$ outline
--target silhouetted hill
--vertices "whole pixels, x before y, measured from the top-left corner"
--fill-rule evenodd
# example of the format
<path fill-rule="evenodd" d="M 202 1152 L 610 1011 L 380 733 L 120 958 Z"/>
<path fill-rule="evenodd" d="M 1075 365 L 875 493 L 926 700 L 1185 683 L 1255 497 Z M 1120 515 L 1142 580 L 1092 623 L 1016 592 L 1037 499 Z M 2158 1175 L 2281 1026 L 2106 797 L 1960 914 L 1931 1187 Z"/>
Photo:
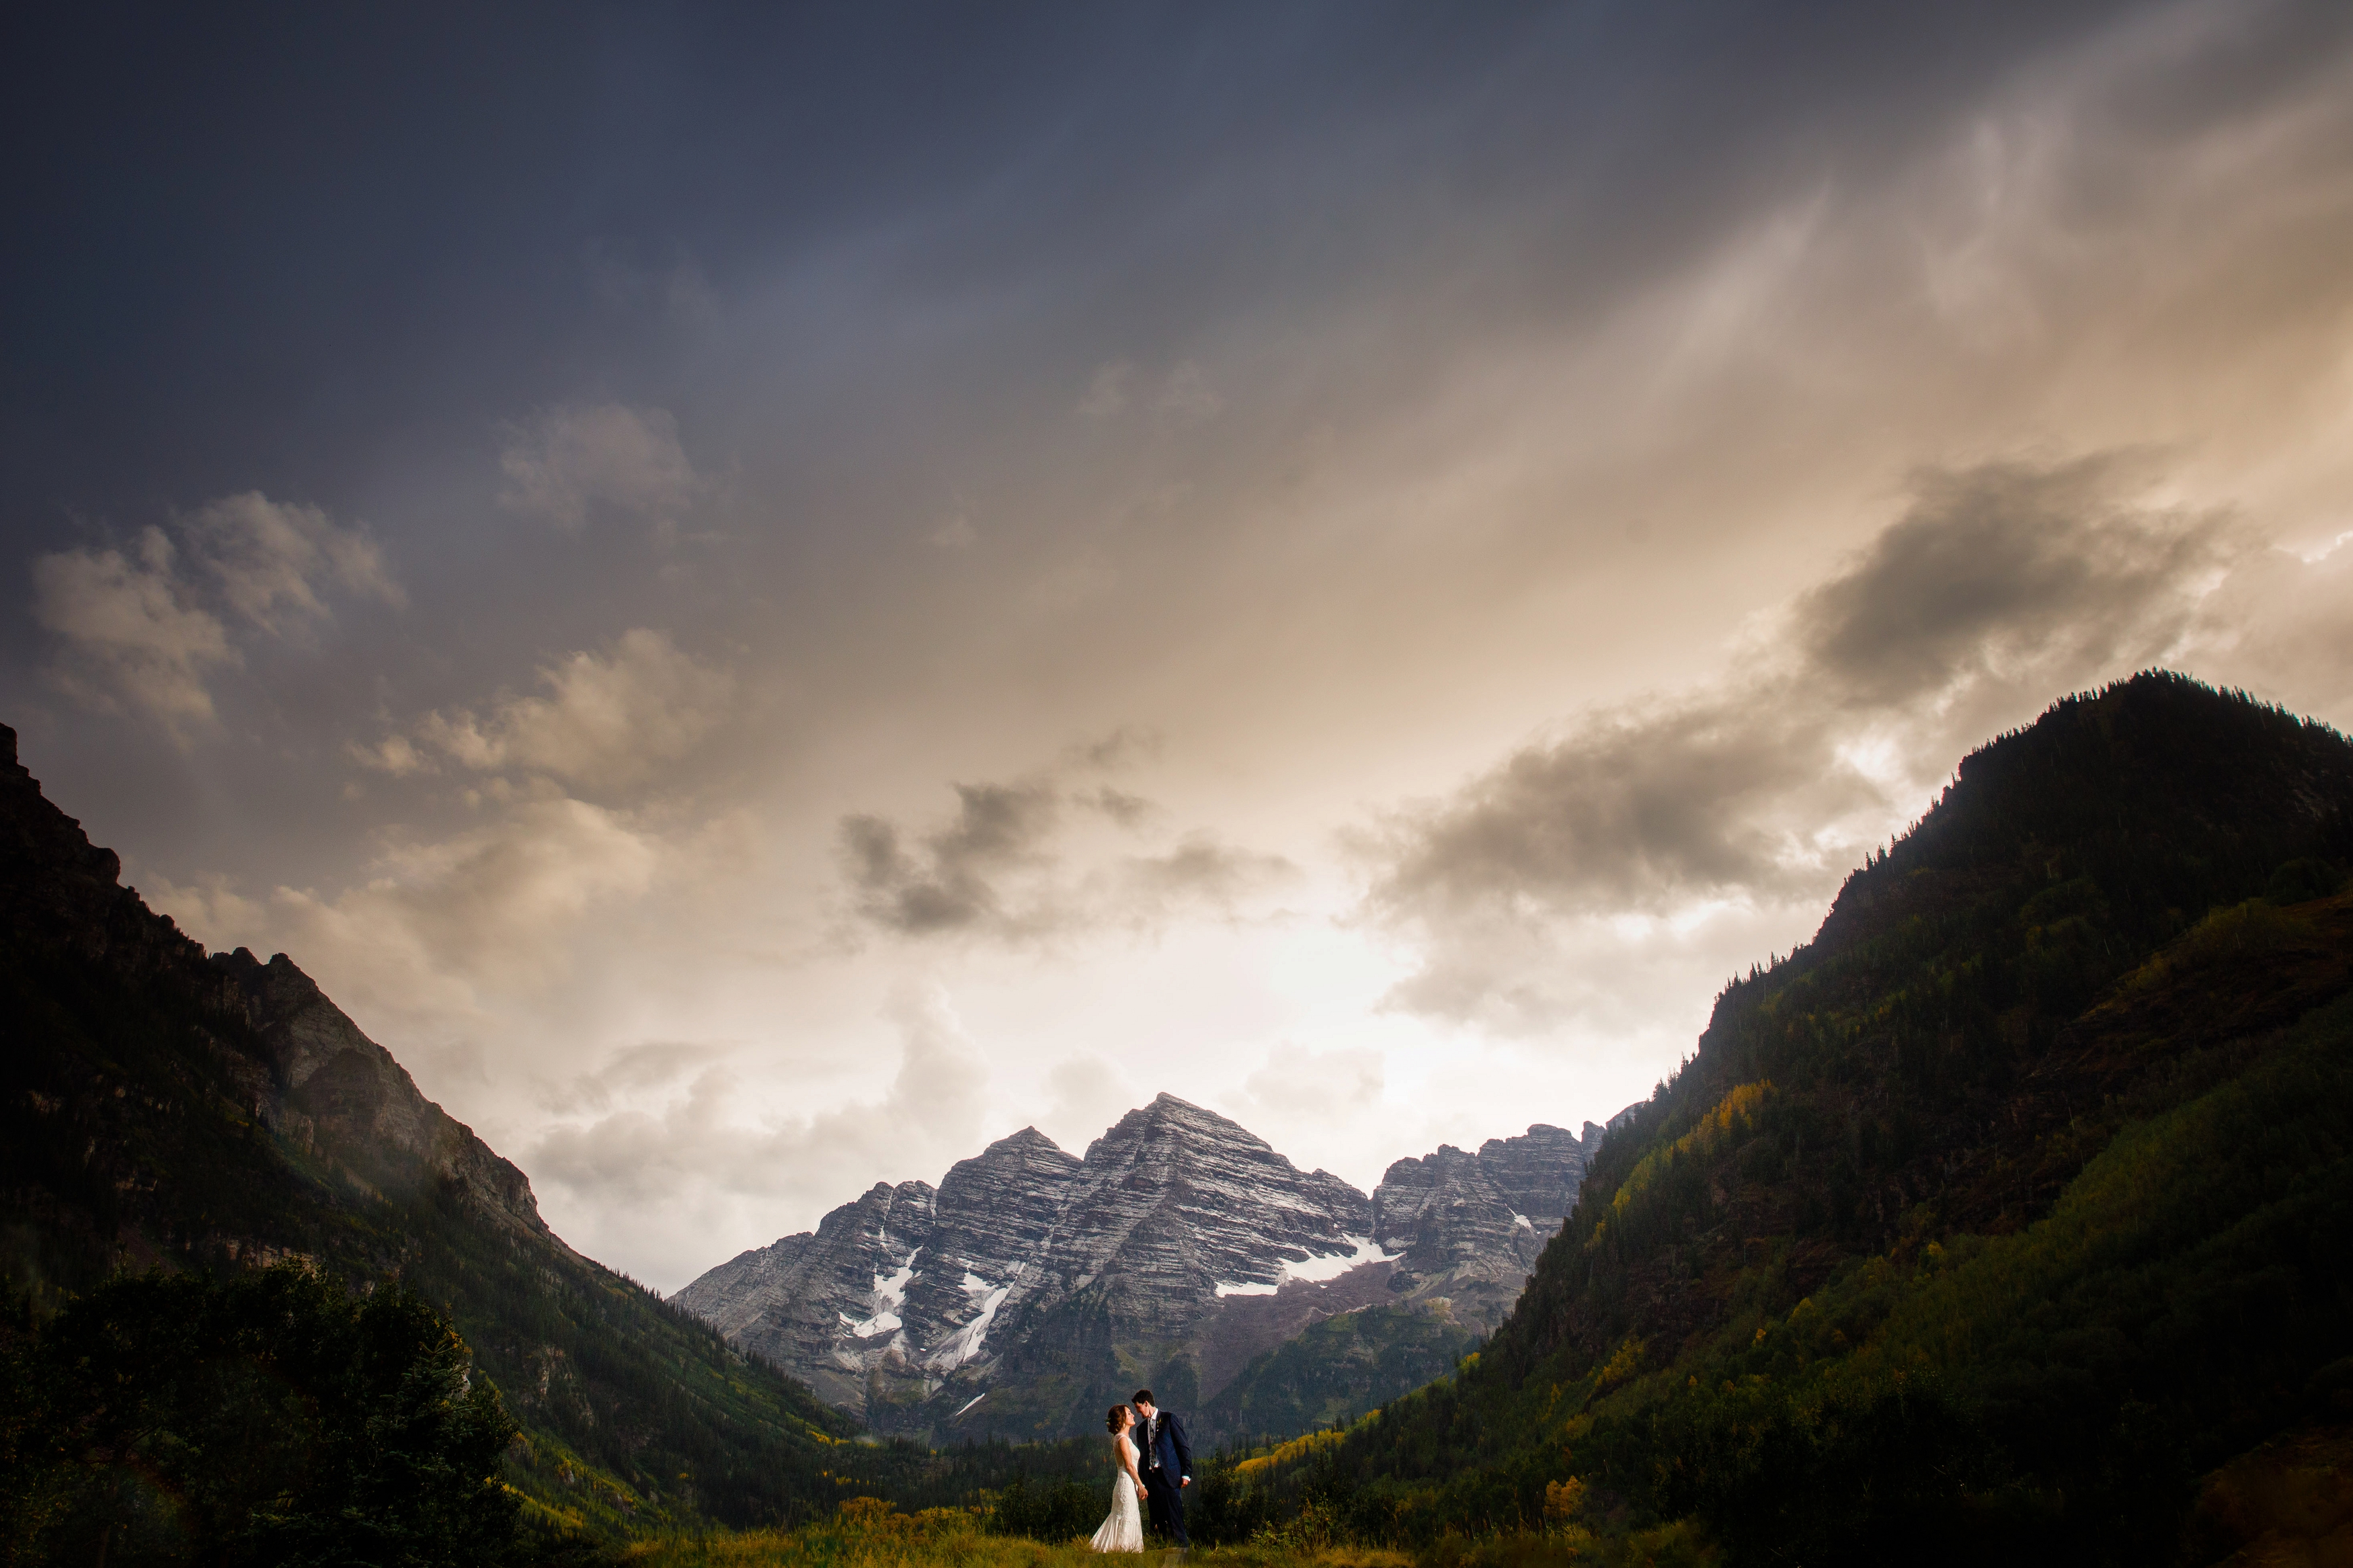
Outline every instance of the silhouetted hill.
<path fill-rule="evenodd" d="M 1694 1057 L 1592 1161 L 1577 1206 L 1493 1342 L 1454 1379 L 1390 1405 L 1306 1485 L 1367 1534 L 1421 1538 L 1457 1528 L 1625 1528 L 1696 1517 L 1742 1562 L 2171 1561 L 2198 1476 L 2282 1431 L 2353 1413 L 2353 899 L 2338 893 L 2353 858 L 2353 744 L 2330 729 L 2167 673 L 2073 699 L 1972 755 L 1918 826 L 1848 880 L 1812 943 L 1726 987 Z"/>
<path fill-rule="evenodd" d="M 402 1279 L 450 1318 L 526 1431 L 510 1477 L 558 1516 L 591 1524 L 708 1516 L 741 1523 L 830 1508 L 850 1423 L 771 1366 L 731 1350 L 710 1327 L 567 1247 L 542 1223 L 525 1177 L 438 1107 L 283 954 L 263 965 L 246 952 L 211 956 L 118 882 L 119 862 L 50 804 L 16 757 L 16 732 L 0 725 L 0 1247 L 7 1291 L 39 1315 L 121 1269 L 220 1270 L 294 1258 L 357 1279 Z M 860 1448 L 866 1469 L 892 1463 L 892 1456 Z"/>

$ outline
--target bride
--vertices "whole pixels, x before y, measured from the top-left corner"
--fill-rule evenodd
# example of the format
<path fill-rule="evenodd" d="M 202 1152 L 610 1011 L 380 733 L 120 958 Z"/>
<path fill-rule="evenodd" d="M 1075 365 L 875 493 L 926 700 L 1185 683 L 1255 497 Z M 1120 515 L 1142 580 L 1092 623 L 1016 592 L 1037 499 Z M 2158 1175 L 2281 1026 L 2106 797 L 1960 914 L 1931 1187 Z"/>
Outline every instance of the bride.
<path fill-rule="evenodd" d="M 1128 1433 L 1134 1418 L 1130 1406 L 1120 1405 L 1110 1407 L 1105 1425 L 1112 1435 L 1114 1468 L 1111 1512 L 1089 1542 L 1095 1552 L 1143 1552 L 1145 1547 L 1139 1504 L 1145 1492 L 1137 1471 L 1137 1451 Z"/>

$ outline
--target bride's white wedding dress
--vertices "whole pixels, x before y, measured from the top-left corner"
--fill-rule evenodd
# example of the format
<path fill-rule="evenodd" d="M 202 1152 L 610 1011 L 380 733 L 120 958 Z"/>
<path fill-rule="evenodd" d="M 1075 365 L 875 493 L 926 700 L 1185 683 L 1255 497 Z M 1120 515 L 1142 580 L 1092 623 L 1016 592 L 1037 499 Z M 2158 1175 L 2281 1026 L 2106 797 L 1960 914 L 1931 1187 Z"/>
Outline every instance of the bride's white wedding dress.
<path fill-rule="evenodd" d="M 1136 1484 L 1132 1478 L 1137 1450 L 1125 1432 L 1113 1436 L 1113 1492 L 1111 1511 L 1090 1542 L 1095 1552 L 1143 1552 L 1145 1542 Z"/>

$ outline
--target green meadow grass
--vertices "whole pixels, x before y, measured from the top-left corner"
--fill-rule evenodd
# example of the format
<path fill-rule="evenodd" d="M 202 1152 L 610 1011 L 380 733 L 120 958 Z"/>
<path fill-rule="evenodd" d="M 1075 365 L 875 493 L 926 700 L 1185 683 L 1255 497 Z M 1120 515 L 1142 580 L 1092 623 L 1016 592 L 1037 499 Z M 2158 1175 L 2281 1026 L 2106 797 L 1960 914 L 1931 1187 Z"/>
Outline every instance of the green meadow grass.
<path fill-rule="evenodd" d="M 672 1534 L 641 1537 L 624 1550 L 622 1560 L 632 1568 L 1106 1568 L 1106 1559 L 1080 1540 L 1053 1543 L 987 1532 L 978 1510 L 948 1508 L 902 1513 L 878 1499 L 847 1501 L 831 1521 L 797 1529 Z M 1194 1549 L 1181 1559 L 1185 1568 L 1695 1568 L 1718 1562 L 1716 1552 L 1693 1527 L 1680 1526 L 1604 1541 L 1578 1529 L 1468 1539 L 1450 1536 L 1416 1552 L 1336 1544 L 1302 1544 L 1272 1532 L 1249 1544 Z M 1107 1567 L 1176 1568 L 1174 1555 L 1154 1546 L 1143 1553 L 1113 1557 Z"/>

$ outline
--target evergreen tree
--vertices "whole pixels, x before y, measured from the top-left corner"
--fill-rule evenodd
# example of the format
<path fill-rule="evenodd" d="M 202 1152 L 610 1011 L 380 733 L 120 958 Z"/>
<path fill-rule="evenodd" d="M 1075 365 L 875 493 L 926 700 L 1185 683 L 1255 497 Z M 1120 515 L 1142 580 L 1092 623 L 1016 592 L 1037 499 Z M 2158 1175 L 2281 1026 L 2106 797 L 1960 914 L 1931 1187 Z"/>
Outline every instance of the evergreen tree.
<path fill-rule="evenodd" d="M 171 1563 L 420 1568 L 511 1562 L 521 1544 L 517 1503 L 496 1479 L 500 1457 L 516 1431 L 491 1384 L 472 1374 L 466 1344 L 421 1298 L 396 1285 L 355 1297 L 337 1279 L 286 1265 L 217 1281 L 200 1275 L 120 1277 L 35 1329 L 21 1317 L 7 1335 L 5 1401 L 11 1414 L 0 1436 L 0 1529 L 8 1563 L 85 1562 L 115 1568 Z"/>

